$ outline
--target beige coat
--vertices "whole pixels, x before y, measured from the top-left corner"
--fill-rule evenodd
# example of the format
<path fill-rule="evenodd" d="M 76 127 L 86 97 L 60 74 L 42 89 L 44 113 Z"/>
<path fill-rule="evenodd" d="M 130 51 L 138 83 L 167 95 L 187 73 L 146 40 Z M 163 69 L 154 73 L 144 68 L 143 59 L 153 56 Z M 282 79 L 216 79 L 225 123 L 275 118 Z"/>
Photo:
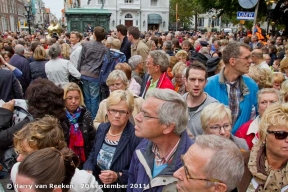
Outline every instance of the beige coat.
<path fill-rule="evenodd" d="M 107 107 L 106 105 L 107 99 L 103 99 L 105 100 L 101 101 L 99 107 L 98 112 L 93 122 L 94 128 L 97 130 L 98 127 L 101 123 L 108 122 L 107 111 Z M 131 120 L 129 121 L 133 124 L 135 124 L 135 117 L 139 112 L 140 114 L 140 109 L 144 101 L 144 99 L 135 94 L 131 92 L 133 94 L 134 98 L 134 109 L 132 113 L 133 118 L 134 122 L 131 122 Z"/>
<path fill-rule="evenodd" d="M 139 40 L 137 40 L 135 44 L 131 45 L 131 56 L 138 55 L 142 56 L 142 61 L 145 62 L 147 58 L 150 51 L 147 45 L 143 42 Z"/>

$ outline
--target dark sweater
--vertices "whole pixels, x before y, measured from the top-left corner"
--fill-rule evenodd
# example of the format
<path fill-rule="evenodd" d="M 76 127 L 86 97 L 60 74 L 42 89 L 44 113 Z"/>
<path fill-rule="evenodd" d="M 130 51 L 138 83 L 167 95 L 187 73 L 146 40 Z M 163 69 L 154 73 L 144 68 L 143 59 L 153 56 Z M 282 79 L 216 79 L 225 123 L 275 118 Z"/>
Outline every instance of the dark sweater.
<path fill-rule="evenodd" d="M 23 97 L 23 96 L 19 81 L 18 81 L 13 73 L 14 72 L 8 71 L 10 70 L 2 69 L 0 67 L 0 99 L 1 99 L 6 102 L 10 101 L 12 99 L 22 99 Z"/>

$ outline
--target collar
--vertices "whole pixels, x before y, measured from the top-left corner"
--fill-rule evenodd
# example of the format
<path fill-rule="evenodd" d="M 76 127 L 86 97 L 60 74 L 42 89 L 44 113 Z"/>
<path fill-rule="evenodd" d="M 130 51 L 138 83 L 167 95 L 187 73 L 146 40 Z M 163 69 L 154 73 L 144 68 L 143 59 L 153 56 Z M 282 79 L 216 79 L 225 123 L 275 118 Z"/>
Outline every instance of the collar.
<path fill-rule="evenodd" d="M 260 119 L 259 114 L 251 123 L 249 126 L 249 127 L 247 131 L 246 135 L 250 135 L 252 133 L 256 135 L 258 132 Z"/>
<path fill-rule="evenodd" d="M 132 48 L 135 50 L 136 50 L 138 45 L 140 41 L 139 39 L 137 40 L 136 40 L 135 44 L 132 44 Z"/>

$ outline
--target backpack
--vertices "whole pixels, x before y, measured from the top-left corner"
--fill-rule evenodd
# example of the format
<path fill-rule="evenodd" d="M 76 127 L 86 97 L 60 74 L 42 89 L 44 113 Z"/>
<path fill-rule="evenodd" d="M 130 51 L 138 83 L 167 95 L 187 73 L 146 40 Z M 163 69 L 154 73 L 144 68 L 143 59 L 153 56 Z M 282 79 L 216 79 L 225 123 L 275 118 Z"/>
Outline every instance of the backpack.
<path fill-rule="evenodd" d="M 99 78 L 100 98 L 100 102 L 104 99 L 106 99 L 109 95 L 109 89 L 107 85 L 106 86 L 106 81 L 111 71 L 113 71 L 118 63 L 125 62 L 126 60 L 126 56 L 121 52 L 117 52 L 112 50 L 108 50 L 107 54 L 104 57 L 102 66 L 100 71 Z"/>
<path fill-rule="evenodd" d="M 31 114 L 27 111 L 28 109 L 27 101 L 22 99 L 15 99 L 15 104 L 13 114 L 11 125 L 12 126 L 13 126 L 24 120 L 27 116 L 31 122 L 32 120 L 33 122 L 33 118 Z"/>

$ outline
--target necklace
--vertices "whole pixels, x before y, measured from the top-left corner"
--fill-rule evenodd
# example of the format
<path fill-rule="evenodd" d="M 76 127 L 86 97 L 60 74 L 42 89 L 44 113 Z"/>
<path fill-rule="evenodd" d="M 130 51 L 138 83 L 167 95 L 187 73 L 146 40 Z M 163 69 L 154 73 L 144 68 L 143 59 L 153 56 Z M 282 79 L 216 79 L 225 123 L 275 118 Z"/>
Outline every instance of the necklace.
<path fill-rule="evenodd" d="M 109 128 L 108 134 L 113 137 L 116 137 L 122 134 L 123 132 L 123 131 L 118 134 L 113 135 L 113 133 L 112 135 Z"/>

